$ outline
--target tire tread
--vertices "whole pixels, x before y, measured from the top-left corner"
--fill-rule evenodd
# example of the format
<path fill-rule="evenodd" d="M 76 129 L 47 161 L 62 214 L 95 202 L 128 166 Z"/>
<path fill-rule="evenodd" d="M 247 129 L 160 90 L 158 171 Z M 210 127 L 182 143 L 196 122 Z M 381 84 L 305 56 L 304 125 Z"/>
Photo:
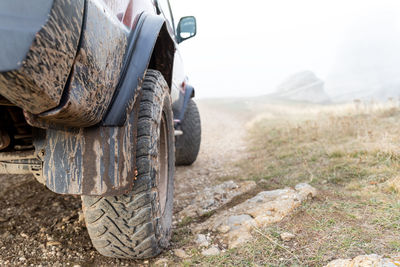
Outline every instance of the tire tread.
<path fill-rule="evenodd" d="M 156 198 L 153 194 L 154 183 L 152 180 L 153 166 L 157 150 L 156 145 L 152 136 L 157 133 L 158 126 L 158 118 L 165 89 L 168 86 L 160 72 L 153 70 L 148 70 L 145 77 L 142 87 L 141 103 L 139 112 L 138 121 L 139 126 L 137 140 L 137 164 L 138 176 L 131 193 L 115 197 L 104 197 L 82 196 L 83 208 L 87 227 L 94 246 L 102 255 L 111 257 L 135 259 L 140 259 L 152 257 L 160 253 L 163 242 L 159 242 L 156 236 L 158 219 L 155 214 L 157 207 Z"/>
<path fill-rule="evenodd" d="M 200 115 L 196 103 L 192 100 L 190 100 L 183 120 L 181 126 L 182 132 L 183 130 L 183 135 L 176 137 L 176 165 L 189 165 L 193 164 L 196 160 L 200 149 L 201 139 L 201 124 Z"/>

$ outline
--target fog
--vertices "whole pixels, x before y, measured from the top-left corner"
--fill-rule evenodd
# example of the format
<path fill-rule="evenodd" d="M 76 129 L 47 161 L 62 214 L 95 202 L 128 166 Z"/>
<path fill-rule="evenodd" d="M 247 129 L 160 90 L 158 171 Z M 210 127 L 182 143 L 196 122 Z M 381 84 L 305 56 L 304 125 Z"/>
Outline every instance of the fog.
<path fill-rule="evenodd" d="M 196 37 L 181 44 L 181 52 L 185 61 L 185 67 L 191 83 L 195 86 L 198 97 L 222 97 L 263 95 L 273 93 L 286 78 L 294 73 L 308 70 L 314 72 L 318 78 L 325 82 L 325 91 L 335 102 L 355 98 L 386 97 L 393 95 L 397 96 L 400 89 L 400 75 L 397 74 L 400 63 L 400 1 L 396 0 L 270 0 L 229 1 L 224 0 L 170 0 L 177 22 L 181 16 L 190 15 L 196 16 L 198 25 L 198 33 Z"/>

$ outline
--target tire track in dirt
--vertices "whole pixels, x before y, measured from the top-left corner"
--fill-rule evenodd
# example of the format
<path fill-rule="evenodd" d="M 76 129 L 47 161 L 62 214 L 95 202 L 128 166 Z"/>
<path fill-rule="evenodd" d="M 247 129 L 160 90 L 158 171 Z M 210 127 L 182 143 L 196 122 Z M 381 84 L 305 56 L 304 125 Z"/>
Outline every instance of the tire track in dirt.
<path fill-rule="evenodd" d="M 245 149 L 245 139 L 246 131 L 245 127 L 246 119 L 246 115 L 232 109 L 213 101 L 201 100 L 197 102 L 201 116 L 202 130 L 202 139 L 201 146 L 198 158 L 192 166 L 180 166 L 176 168 L 175 183 L 175 212 L 180 211 L 194 199 L 198 192 L 211 185 L 215 184 L 217 178 L 224 177 L 237 174 L 238 168 L 234 167 L 232 163 L 239 160 L 244 157 Z"/>

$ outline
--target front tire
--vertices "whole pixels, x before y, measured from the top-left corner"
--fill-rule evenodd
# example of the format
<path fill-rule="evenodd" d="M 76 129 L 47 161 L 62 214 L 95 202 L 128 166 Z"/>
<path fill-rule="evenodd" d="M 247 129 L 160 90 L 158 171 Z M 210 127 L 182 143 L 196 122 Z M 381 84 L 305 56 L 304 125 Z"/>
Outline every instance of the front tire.
<path fill-rule="evenodd" d="M 184 119 L 181 124 L 180 128 L 183 132 L 183 134 L 176 137 L 176 165 L 189 165 L 193 164 L 196 160 L 199 152 L 201 141 L 201 123 L 199 111 L 195 102 L 191 98 L 185 112 Z"/>
<path fill-rule="evenodd" d="M 148 70 L 142 86 L 142 94 L 138 121 L 136 158 L 137 172 L 137 178 L 131 192 L 122 196 L 103 197 L 83 196 L 82 199 L 87 228 L 93 244 L 100 254 L 110 257 L 136 259 L 142 259 L 156 256 L 164 249 L 168 247 L 171 235 L 173 200 L 174 154 L 174 133 L 172 109 L 168 86 L 160 72 L 152 70 Z"/>

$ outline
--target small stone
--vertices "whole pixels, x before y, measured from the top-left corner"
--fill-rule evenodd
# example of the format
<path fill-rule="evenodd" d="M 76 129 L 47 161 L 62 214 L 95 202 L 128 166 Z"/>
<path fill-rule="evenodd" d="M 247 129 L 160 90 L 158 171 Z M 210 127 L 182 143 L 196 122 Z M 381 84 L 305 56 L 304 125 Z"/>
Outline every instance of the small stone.
<path fill-rule="evenodd" d="M 47 246 L 59 246 L 62 244 L 60 242 L 56 241 L 49 241 L 48 243 L 47 241 Z"/>
<path fill-rule="evenodd" d="M 153 264 L 156 266 L 167 266 L 168 264 L 168 259 L 162 258 L 158 260 Z"/>
<path fill-rule="evenodd" d="M 218 227 L 217 231 L 223 234 L 224 234 L 230 231 L 231 227 L 230 229 L 230 226 L 226 225 L 220 225 L 222 226 Z"/>
<path fill-rule="evenodd" d="M 180 249 L 175 249 L 174 252 L 175 256 L 176 256 L 183 259 L 189 258 L 189 257 L 184 250 Z"/>
<path fill-rule="evenodd" d="M 295 190 L 305 199 L 309 197 L 313 198 L 314 197 L 317 195 L 317 190 L 313 187 L 306 183 L 302 183 L 295 186 Z"/>
<path fill-rule="evenodd" d="M 26 258 L 25 257 L 21 257 L 20 256 L 19 261 L 26 261 Z"/>
<path fill-rule="evenodd" d="M 73 216 L 65 216 L 67 217 L 63 217 L 62 220 L 63 223 L 69 222 Z"/>
<path fill-rule="evenodd" d="M 283 234 L 282 232 L 280 236 L 282 240 L 288 242 L 286 241 L 290 241 L 295 238 L 295 235 L 291 233 L 285 232 Z"/>
<path fill-rule="evenodd" d="M 234 181 L 228 181 L 223 184 L 222 185 L 224 189 L 235 189 L 239 188 L 239 184 L 238 186 Z"/>
<path fill-rule="evenodd" d="M 209 243 L 206 236 L 202 234 L 198 234 L 195 243 L 196 241 L 196 244 L 200 247 L 208 247 L 209 245 Z"/>
<path fill-rule="evenodd" d="M 10 239 L 14 237 L 12 234 L 7 231 L 8 232 L 4 232 L 1 236 L 2 239 Z"/>
<path fill-rule="evenodd" d="M 86 224 L 85 223 L 84 213 L 81 211 L 78 213 L 78 223 L 82 225 Z"/>
<path fill-rule="evenodd" d="M 205 176 L 209 175 L 209 170 L 205 169 L 201 169 L 199 172 L 199 174 Z"/>
<path fill-rule="evenodd" d="M 21 234 L 20 232 L 21 237 L 26 238 L 30 237 L 26 234 L 22 232 Z"/>
<path fill-rule="evenodd" d="M 211 248 L 204 250 L 203 250 L 201 254 L 204 256 L 215 256 L 220 254 L 221 253 L 220 249 L 216 246 L 212 246 Z"/>

